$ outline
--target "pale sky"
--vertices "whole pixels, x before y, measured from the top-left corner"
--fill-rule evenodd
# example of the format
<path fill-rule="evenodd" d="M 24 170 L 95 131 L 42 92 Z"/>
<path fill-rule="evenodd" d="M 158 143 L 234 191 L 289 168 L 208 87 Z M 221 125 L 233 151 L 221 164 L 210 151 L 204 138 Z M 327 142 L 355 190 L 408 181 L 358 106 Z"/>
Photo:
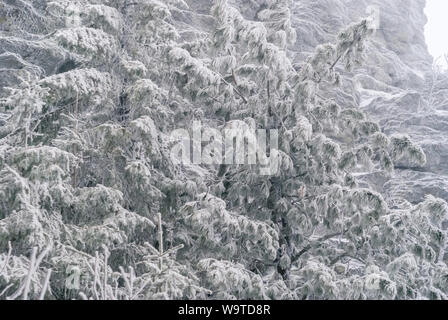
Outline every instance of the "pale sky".
<path fill-rule="evenodd" d="M 428 23 L 425 30 L 426 41 L 428 45 L 429 50 L 431 54 L 435 59 L 448 53 L 448 0 L 426 0 L 427 3 L 425 11 L 428 18 Z M 448 67 L 446 61 L 442 58 L 439 63 L 443 63 L 444 67 Z"/>

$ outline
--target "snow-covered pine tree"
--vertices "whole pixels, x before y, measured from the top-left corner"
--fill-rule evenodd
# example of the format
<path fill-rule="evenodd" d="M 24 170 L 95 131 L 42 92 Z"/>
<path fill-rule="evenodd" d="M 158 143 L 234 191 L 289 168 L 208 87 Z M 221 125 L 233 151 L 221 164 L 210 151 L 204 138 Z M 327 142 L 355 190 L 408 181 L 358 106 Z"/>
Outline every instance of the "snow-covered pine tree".
<path fill-rule="evenodd" d="M 174 178 L 174 169 L 168 157 L 168 137 L 160 132 L 154 121 L 162 128 L 167 127 L 172 112 L 167 104 L 169 90 L 160 88 L 145 76 L 156 77 L 166 70 L 153 68 L 160 63 L 148 64 L 150 54 L 154 52 L 163 57 L 166 42 L 155 43 L 154 38 L 166 39 L 166 24 L 156 29 L 147 28 L 145 35 L 155 47 L 149 53 L 145 51 L 146 39 L 128 40 L 126 31 L 135 27 L 135 20 L 128 18 L 136 12 L 141 15 L 152 11 L 151 4 L 163 9 L 154 19 L 167 19 L 165 4 L 156 1 L 136 3 L 137 9 L 131 12 L 120 2 L 115 8 L 106 3 L 55 1 L 48 6 L 46 14 L 55 14 L 56 31 L 44 37 L 37 35 L 37 41 L 45 42 L 67 55 L 67 61 L 72 61 L 70 69 L 58 73 L 29 77 L 2 100 L 2 110 L 8 114 L 8 121 L 2 130 L 0 172 L 1 179 L 0 230 L 0 244 L 2 248 L 13 248 L 7 255 L 2 255 L 1 282 L 1 298 L 25 298 L 37 299 L 41 297 L 98 299 L 191 298 L 204 297 L 208 291 L 200 287 L 194 273 L 171 259 L 179 248 L 170 243 L 163 252 L 155 250 L 156 242 L 163 249 L 163 243 L 170 241 L 161 235 L 164 223 L 157 224 L 157 212 L 170 206 L 171 198 L 166 196 L 173 189 L 195 191 L 190 183 L 187 188 Z M 44 250 L 50 244 L 51 248 L 35 263 L 37 250 Z M 39 266 L 43 258 L 51 273 Z M 128 286 L 118 285 L 124 280 Z"/>
<path fill-rule="evenodd" d="M 296 35 L 291 21 L 290 1 L 283 0 L 262 1 L 257 14 L 251 20 L 228 0 L 215 0 L 211 12 L 216 28 L 210 31 L 209 15 L 192 22 L 192 11 L 185 1 L 56 0 L 40 5 L 44 1 L 10 2 L 3 9 L 8 22 L 0 26 L 0 40 L 9 56 L 25 67 L 16 74 L 20 84 L 11 86 L 1 100 L 1 110 L 7 121 L 0 129 L 0 299 L 218 299 L 425 299 L 446 299 L 448 270 L 443 258 L 446 242 L 447 203 L 430 196 L 419 205 L 402 201 L 391 210 L 381 193 L 358 187 L 357 174 L 382 170 L 392 173 L 395 164 L 425 165 L 425 154 L 408 136 L 387 136 L 357 106 L 339 105 L 327 96 L 338 91 L 346 76 L 341 66 L 352 68 L 360 61 L 370 31 L 366 19 L 349 26 L 332 42 L 318 46 L 306 61 L 293 61 L 288 45 L 294 43 Z M 176 142 L 169 132 L 190 125 L 193 119 L 221 128 L 261 128 L 278 130 L 281 140 L 277 149 L 271 148 L 270 155 L 279 159 L 278 175 L 262 175 L 260 166 L 177 164 L 170 158 L 170 149 Z M 23 45 L 34 49 L 23 55 Z"/>
<path fill-rule="evenodd" d="M 238 12 L 224 1 L 215 1 L 214 13 L 217 17 L 216 44 L 224 44 L 228 51 L 225 61 L 232 61 L 231 67 L 224 65 L 239 90 L 244 93 L 249 105 L 249 112 L 243 112 L 240 119 L 246 122 L 278 129 L 286 137 L 279 155 L 286 155 L 281 160 L 281 174 L 276 177 L 262 177 L 257 168 L 245 166 L 228 169 L 219 181 L 218 193 L 241 215 L 246 215 L 258 222 L 264 222 L 272 226 L 278 235 L 278 245 L 276 259 L 268 261 L 247 254 L 243 255 L 248 268 L 261 274 L 278 273 L 286 286 L 291 281 L 302 281 L 303 273 L 298 277 L 291 275 L 292 270 L 299 270 L 310 261 L 317 260 L 323 266 L 333 267 L 340 257 L 337 243 L 352 248 L 354 260 L 367 246 L 365 233 L 376 225 L 381 217 L 388 214 L 389 210 L 381 195 L 369 190 L 356 188 L 356 180 L 352 174 L 356 170 L 371 170 L 374 165 L 381 170 L 392 170 L 394 161 L 406 156 L 419 165 L 424 165 L 426 160 L 422 150 L 405 137 L 388 137 L 381 133 L 377 124 L 369 120 L 361 111 L 351 108 L 344 109 L 331 100 L 322 98 L 320 86 L 323 82 L 339 85 L 341 75 L 336 70 L 338 61 L 345 61 L 347 69 L 359 62 L 365 40 L 369 33 L 366 19 L 350 26 L 339 35 L 337 43 L 321 45 L 296 74 L 291 68 L 283 69 L 289 62 L 279 64 L 282 68 L 278 70 L 272 61 L 287 59 L 281 49 L 269 42 L 266 29 L 256 23 L 245 21 Z M 216 239 L 227 239 L 228 235 L 216 237 L 215 232 L 224 231 L 221 214 L 217 214 L 214 220 L 200 219 L 196 215 L 203 211 L 201 203 L 193 203 L 186 206 L 188 220 L 195 217 L 190 228 L 199 236 L 215 240 L 215 244 L 208 245 L 215 253 Z M 329 289 L 322 292 L 321 298 L 332 296 L 332 290 L 338 289 L 333 283 L 327 283 Z M 257 77 L 238 73 L 244 68 L 251 70 Z M 245 90 L 244 84 L 253 80 L 253 91 Z M 235 61 L 250 62 L 250 69 L 245 65 L 238 67 Z M 263 70 L 274 70 L 265 77 L 259 77 Z M 252 103 L 264 109 L 251 110 Z M 204 246 L 197 248 L 193 247 L 198 252 L 204 252 Z M 240 121 L 237 113 L 233 122 Z M 275 57 L 264 59 L 269 53 Z M 219 69 L 224 66 L 214 63 Z M 286 79 L 293 79 L 290 85 Z M 270 88 L 270 82 L 277 84 Z M 207 209 L 207 216 L 213 211 Z M 226 254 L 234 258 L 232 252 Z M 274 276 L 271 280 L 280 281 Z"/>

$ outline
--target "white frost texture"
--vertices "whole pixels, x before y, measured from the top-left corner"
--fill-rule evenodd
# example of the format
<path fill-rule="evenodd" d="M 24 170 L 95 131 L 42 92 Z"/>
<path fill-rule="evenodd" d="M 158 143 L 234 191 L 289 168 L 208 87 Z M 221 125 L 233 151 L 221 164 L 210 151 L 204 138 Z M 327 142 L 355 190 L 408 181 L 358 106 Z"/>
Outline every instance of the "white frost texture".
<path fill-rule="evenodd" d="M 0 2 L 0 298 L 29 300 L 256 299 L 298 300 L 355 299 L 419 300 L 448 299 L 448 74 L 434 67 L 425 43 L 425 0 L 17 0 Z M 208 160 L 216 156 L 218 141 L 206 139 L 213 133 L 222 133 L 231 128 L 262 129 L 277 133 L 278 143 L 265 149 L 277 163 L 270 175 L 259 164 L 218 162 L 174 161 L 172 149 L 191 134 L 193 151 L 198 145 Z M 202 123 L 202 140 L 195 135 L 194 123 Z"/>

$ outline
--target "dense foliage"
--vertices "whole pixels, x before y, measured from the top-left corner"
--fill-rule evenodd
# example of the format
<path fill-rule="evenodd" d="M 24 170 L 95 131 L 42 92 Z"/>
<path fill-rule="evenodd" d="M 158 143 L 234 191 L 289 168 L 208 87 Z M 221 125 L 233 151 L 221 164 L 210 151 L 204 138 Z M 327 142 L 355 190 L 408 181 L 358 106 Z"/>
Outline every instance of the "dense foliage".
<path fill-rule="evenodd" d="M 343 105 L 328 97 L 344 91 L 342 84 L 349 71 L 360 65 L 371 30 L 369 19 L 361 19 L 341 30 L 333 42 L 321 44 L 302 61 L 293 63 L 288 48 L 298 37 L 291 23 L 289 0 L 265 0 L 251 21 L 227 0 L 215 0 L 211 11 L 213 30 L 189 28 L 176 17 L 188 15 L 188 6 L 183 0 L 77 0 L 34 1 L 5 3 L 1 9 L 6 18 L 0 30 L 1 55 L 22 66 L 16 71 L 17 85 L 7 88 L 1 100 L 1 111 L 8 117 L 0 130 L 0 299 L 434 299 L 448 299 L 448 268 L 443 259 L 447 233 L 442 224 L 448 219 L 448 204 L 432 195 L 417 205 L 397 198 L 392 207 L 380 193 L 359 185 L 358 175 L 378 171 L 391 176 L 397 163 L 418 167 L 426 164 L 426 154 L 407 135 L 386 135 L 357 105 Z M 176 163 L 170 153 L 178 139 L 169 133 L 180 128 L 190 131 L 195 120 L 222 132 L 227 128 L 278 130 L 279 148 L 270 150 L 270 156 L 279 159 L 276 174 L 265 175 L 261 165 Z M 28 48 L 27 60 L 21 55 Z"/>

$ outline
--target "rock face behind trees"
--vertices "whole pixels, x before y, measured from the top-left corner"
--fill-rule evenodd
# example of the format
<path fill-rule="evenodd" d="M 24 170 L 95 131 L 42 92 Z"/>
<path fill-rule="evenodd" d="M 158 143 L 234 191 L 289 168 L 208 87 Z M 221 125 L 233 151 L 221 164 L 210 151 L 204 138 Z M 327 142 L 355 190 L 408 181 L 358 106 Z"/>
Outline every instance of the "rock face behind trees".
<path fill-rule="evenodd" d="M 447 234 L 448 204 L 448 76 L 434 69 L 424 40 L 425 0 L 137 0 L 46 0 L 14 1 L 0 3 L 0 299 L 435 299 L 448 299 Z M 271 159 L 278 159 L 279 171 L 267 176 L 258 165 L 179 163 L 172 157 L 173 146 L 194 131 L 193 124 L 200 122 L 220 133 L 230 128 L 239 130 L 274 129 L 280 134 L 279 146 L 270 148 Z"/>

